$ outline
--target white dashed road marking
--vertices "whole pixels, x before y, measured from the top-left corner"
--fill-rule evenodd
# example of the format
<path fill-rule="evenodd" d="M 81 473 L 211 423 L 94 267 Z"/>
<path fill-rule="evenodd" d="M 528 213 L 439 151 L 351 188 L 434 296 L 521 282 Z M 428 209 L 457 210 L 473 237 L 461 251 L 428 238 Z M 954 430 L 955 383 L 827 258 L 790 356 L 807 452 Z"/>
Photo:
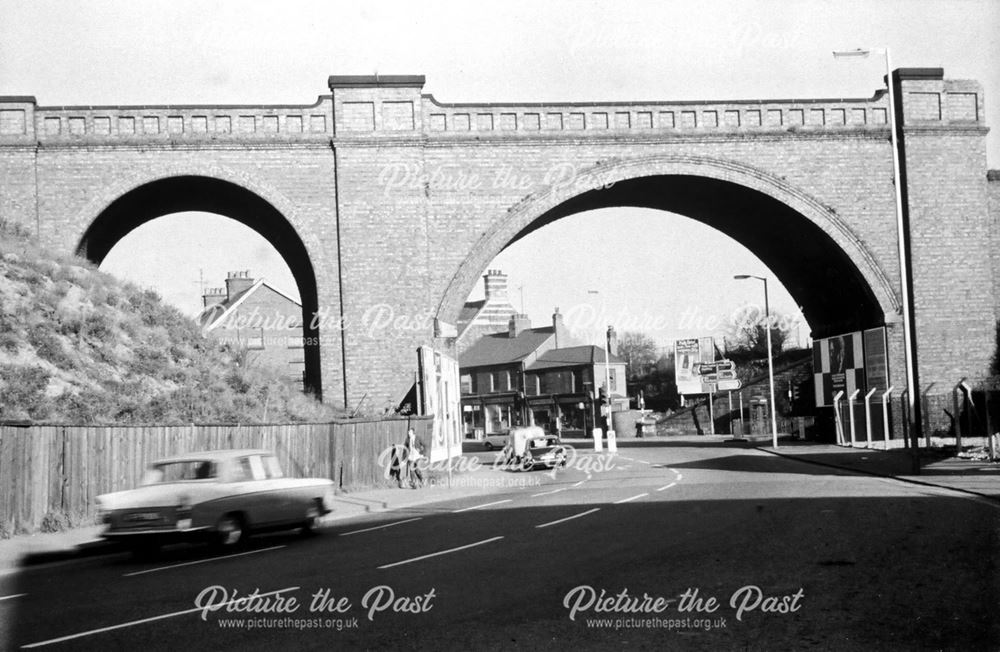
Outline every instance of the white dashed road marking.
<path fill-rule="evenodd" d="M 377 567 L 380 569 L 386 569 L 434 557 L 482 545 L 503 539 L 503 536 L 497 536 L 492 538 L 469 544 L 409 559 L 384 565 Z"/>
<path fill-rule="evenodd" d="M 67 641 L 92 635 L 156 621 L 203 611 L 206 607 L 196 607 L 194 608 L 160 615 L 87 631 L 54 639 L 34 643 L 23 646 L 24 649 L 30 649 Z M 301 587 L 291 587 L 258 595 L 261 598 L 297 590 Z M 219 608 L 225 607 L 234 603 L 238 600 L 245 600 L 245 596 L 241 596 L 219 606 Z"/>
<path fill-rule="evenodd" d="M 287 547 L 285 544 L 252 551 L 239 553 L 182 563 L 124 574 L 123 577 L 130 577 L 182 567 L 196 565 L 226 559 L 245 556 L 279 549 Z"/>
<path fill-rule="evenodd" d="M 485 504 L 481 505 L 464 508 L 452 511 L 452 513 L 458 513 L 473 510 L 480 509 L 491 506 L 505 503 L 512 502 L 512 499 L 506 499 Z"/>
<path fill-rule="evenodd" d="M 632 497 L 617 501 L 613 504 L 620 504 L 630 502 L 649 495 L 648 493 L 643 493 Z"/>
<path fill-rule="evenodd" d="M 403 524 L 421 520 L 422 517 L 419 517 L 410 519 L 368 528 L 342 533 L 337 536 L 346 536 L 383 529 Z"/>
<path fill-rule="evenodd" d="M 578 514 L 535 526 L 537 528 L 535 529 L 548 527 L 554 525 L 578 518 L 582 517 L 600 510 L 600 508 L 594 508 L 587 511 Z"/>

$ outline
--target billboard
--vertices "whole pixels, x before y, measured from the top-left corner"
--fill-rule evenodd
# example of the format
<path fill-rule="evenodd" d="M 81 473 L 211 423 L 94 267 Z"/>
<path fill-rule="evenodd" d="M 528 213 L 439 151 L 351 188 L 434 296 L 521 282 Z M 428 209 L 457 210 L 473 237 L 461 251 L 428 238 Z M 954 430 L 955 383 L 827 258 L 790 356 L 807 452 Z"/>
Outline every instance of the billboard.
<path fill-rule="evenodd" d="M 461 455 L 461 415 L 459 371 L 458 361 L 427 346 L 421 346 L 418 351 L 419 379 L 419 405 L 421 414 L 434 415 L 432 440 L 429 447 L 428 456 L 430 463 Z"/>
<path fill-rule="evenodd" d="M 881 327 L 815 340 L 813 344 L 813 364 L 816 407 L 832 406 L 834 395 L 843 390 L 845 400 L 857 389 L 863 396 L 871 389 L 885 390 L 888 385 L 888 364 L 885 327 Z"/>
<path fill-rule="evenodd" d="M 701 394 L 705 392 L 699 370 L 699 365 L 715 361 L 715 352 L 714 339 L 709 337 L 676 340 L 675 345 L 675 382 L 679 394 Z"/>

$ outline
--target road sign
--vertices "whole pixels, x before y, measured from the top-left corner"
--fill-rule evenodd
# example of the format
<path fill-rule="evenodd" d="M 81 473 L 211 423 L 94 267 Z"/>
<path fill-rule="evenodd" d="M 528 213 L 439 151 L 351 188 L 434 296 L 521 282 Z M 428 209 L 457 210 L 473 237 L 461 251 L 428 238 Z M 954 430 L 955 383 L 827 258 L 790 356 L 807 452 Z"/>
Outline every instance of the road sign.
<path fill-rule="evenodd" d="M 735 363 L 730 360 L 720 360 L 712 362 L 700 363 L 697 368 L 699 375 L 706 376 L 717 375 L 724 371 L 735 373 Z"/>
<path fill-rule="evenodd" d="M 731 379 L 729 380 L 720 380 L 717 384 L 718 391 L 733 391 L 741 389 L 742 385 L 741 381 L 738 379 Z"/>
<path fill-rule="evenodd" d="M 695 368 L 703 386 L 703 391 L 708 392 L 704 387 L 707 383 L 717 383 L 721 381 L 732 381 L 737 379 L 735 365 L 732 360 L 720 360 L 718 361 L 698 364 Z"/>

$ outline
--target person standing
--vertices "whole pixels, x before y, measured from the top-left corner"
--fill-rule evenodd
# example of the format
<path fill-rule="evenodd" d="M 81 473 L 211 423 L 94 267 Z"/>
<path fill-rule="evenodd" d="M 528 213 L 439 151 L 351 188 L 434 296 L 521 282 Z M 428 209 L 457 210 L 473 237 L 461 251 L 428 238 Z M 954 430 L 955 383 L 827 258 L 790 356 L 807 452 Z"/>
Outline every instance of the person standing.
<path fill-rule="evenodd" d="M 421 448 L 421 442 L 416 438 L 414 428 L 409 428 L 407 433 L 406 456 L 408 479 L 411 488 L 417 488 L 423 485 L 423 479 L 419 464 L 424 457 Z"/>

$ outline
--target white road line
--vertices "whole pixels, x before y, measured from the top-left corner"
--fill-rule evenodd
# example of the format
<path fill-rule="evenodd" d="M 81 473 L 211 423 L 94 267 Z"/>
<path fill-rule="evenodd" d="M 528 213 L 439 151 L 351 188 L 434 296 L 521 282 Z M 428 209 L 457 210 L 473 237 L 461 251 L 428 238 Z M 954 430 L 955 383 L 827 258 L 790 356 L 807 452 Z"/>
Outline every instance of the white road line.
<path fill-rule="evenodd" d="M 505 503 L 512 502 L 512 499 L 506 499 L 485 504 L 481 505 L 464 508 L 452 511 L 452 513 L 458 513 L 473 510 L 480 509 L 491 506 Z"/>
<path fill-rule="evenodd" d="M 643 493 L 632 497 L 617 501 L 613 504 L 620 504 L 630 502 L 649 495 L 648 493 Z"/>
<path fill-rule="evenodd" d="M 422 520 L 422 517 L 418 517 L 410 519 L 391 523 L 378 526 L 341 533 L 337 536 L 347 536 L 367 532 L 378 530 L 416 521 Z"/>
<path fill-rule="evenodd" d="M 600 508 L 594 508 L 587 511 L 571 516 L 550 522 L 538 525 L 535 525 L 536 529 L 543 528 L 585 516 L 600 510 Z"/>
<path fill-rule="evenodd" d="M 574 487 L 578 487 L 585 483 L 586 481 L 587 480 L 582 480 L 571 486 Z"/>
<path fill-rule="evenodd" d="M 377 569 L 385 569 L 410 563 L 470 548 L 482 545 L 503 539 L 503 536 L 497 536 L 492 538 L 469 544 L 409 559 L 380 566 Z"/>
<path fill-rule="evenodd" d="M 536 497 L 553 494 L 567 490 L 568 488 L 564 487 L 553 490 L 532 495 L 531 497 Z"/>
<path fill-rule="evenodd" d="M 205 559 L 165 566 L 124 574 L 123 577 L 130 577 L 188 566 L 211 562 L 226 559 L 250 555 L 280 549 L 288 546 L 283 545 L 274 546 L 267 548 Z"/>
<path fill-rule="evenodd" d="M 4 596 L 0 596 L 0 601 L 2 601 L 16 598 L 25 596 L 28 594 L 24 593 L 19 593 L 21 594 L 15 594 Z"/>
<path fill-rule="evenodd" d="M 649 465 L 652 463 L 647 461 L 641 460 L 634 460 L 637 462 L 643 464 Z"/>
<path fill-rule="evenodd" d="M 203 611 L 206 607 L 196 607 L 191 609 L 151 617 L 78 633 L 54 639 L 28 644 L 21 647 L 27 649 L 40 647 L 97 634 L 179 616 Z M 301 587 L 290 587 L 283 589 L 257 595 L 262 598 L 290 591 L 297 590 Z M 219 608 L 228 606 L 240 600 L 245 600 L 244 595 L 219 605 Z"/>
<path fill-rule="evenodd" d="M 657 489 L 658 492 L 663 491 L 672 487 L 676 485 L 678 483 L 674 482 L 664 486 Z"/>

